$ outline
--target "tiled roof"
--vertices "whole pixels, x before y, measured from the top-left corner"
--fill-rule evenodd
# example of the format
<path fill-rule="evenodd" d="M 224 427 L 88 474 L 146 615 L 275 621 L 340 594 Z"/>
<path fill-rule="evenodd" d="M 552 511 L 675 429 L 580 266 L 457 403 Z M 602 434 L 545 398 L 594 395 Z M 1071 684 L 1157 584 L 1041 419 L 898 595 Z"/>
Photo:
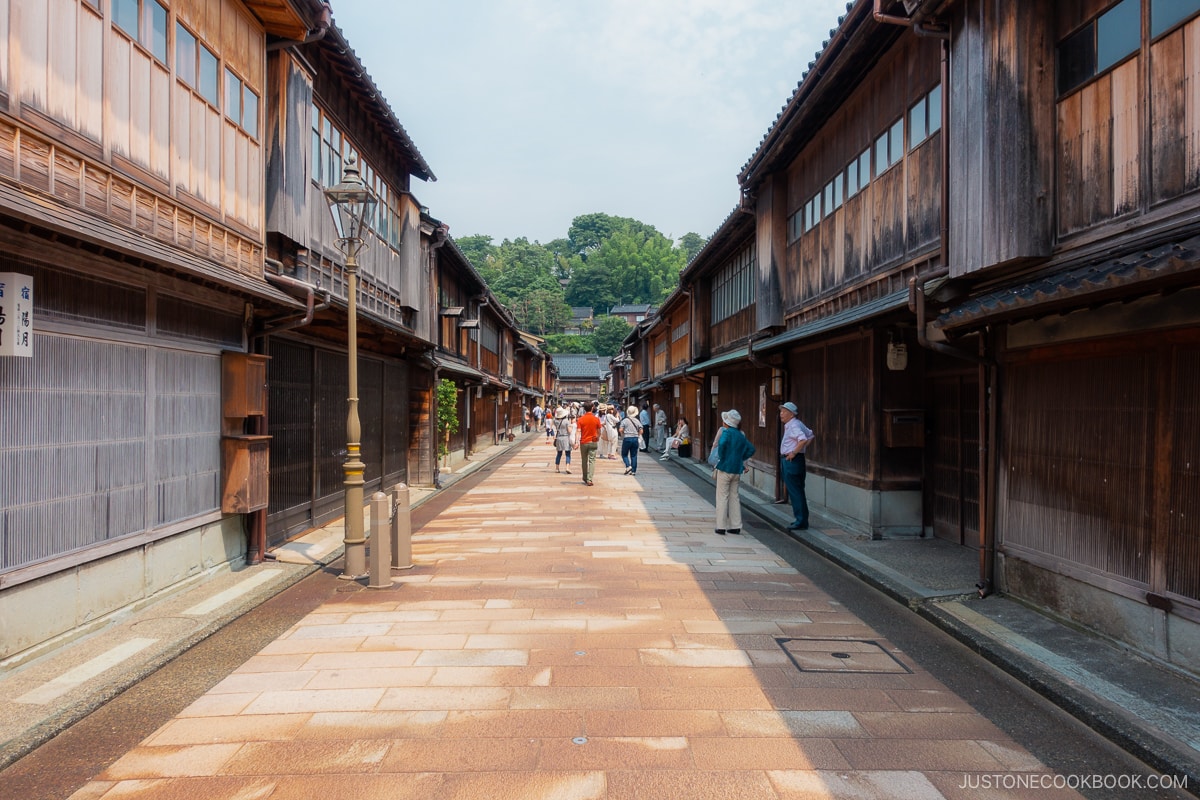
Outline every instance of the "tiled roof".
<path fill-rule="evenodd" d="M 1120 301 L 1178 286 L 1195 284 L 1200 268 L 1200 235 L 1184 241 L 1032 279 L 1026 279 L 965 302 L 940 316 L 934 323 L 936 327 L 947 329 L 963 328 L 1004 319 L 1063 311 L 1105 302 Z"/>
<path fill-rule="evenodd" d="M 560 380 L 601 380 L 603 368 L 600 362 L 600 357 L 595 354 L 552 354 L 551 359 L 557 368 Z"/>

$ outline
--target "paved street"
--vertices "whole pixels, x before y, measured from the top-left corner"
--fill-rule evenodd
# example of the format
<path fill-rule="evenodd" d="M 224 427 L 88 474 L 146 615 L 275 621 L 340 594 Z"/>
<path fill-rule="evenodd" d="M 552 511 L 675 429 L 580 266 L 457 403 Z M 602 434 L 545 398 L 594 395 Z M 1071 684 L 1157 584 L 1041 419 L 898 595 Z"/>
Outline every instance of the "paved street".
<path fill-rule="evenodd" d="M 77 798 L 506 798 L 639 798 L 855 798 L 1079 797 L 1065 788 L 979 789 L 991 775 L 1053 783 L 1050 769 L 919 663 L 927 654 L 905 652 L 752 535 L 719 537 L 712 532 L 712 505 L 644 453 L 638 476 L 623 476 L 621 461 L 601 461 L 595 487 L 583 486 L 576 463 L 572 474 L 554 474 L 551 449 L 533 439 L 456 491 L 454 502 L 414 537 L 415 568 L 398 574 L 393 589 L 339 591 L 77 792 Z"/>

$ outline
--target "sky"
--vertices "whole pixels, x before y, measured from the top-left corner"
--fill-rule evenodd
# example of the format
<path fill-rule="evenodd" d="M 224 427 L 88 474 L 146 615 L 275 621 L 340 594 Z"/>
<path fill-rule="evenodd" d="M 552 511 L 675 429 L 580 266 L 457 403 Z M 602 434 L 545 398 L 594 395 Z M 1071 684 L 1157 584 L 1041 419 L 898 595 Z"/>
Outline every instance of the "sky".
<path fill-rule="evenodd" d="M 565 237 L 574 217 L 597 212 L 640 220 L 675 240 L 691 231 L 709 238 L 738 204 L 737 174 L 750 159 L 847 6 L 844 0 L 365 0 L 330 0 L 336 23 L 438 180 L 411 182 L 416 199 L 458 239 L 483 233 L 497 242 L 523 237 L 544 243 Z"/>

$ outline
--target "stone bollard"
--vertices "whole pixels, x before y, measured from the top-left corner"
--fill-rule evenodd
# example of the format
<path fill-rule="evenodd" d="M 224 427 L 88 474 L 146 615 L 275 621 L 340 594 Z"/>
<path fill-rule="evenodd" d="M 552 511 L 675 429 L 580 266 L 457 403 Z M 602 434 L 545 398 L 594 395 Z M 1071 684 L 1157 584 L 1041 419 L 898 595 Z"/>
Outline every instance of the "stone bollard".
<path fill-rule="evenodd" d="M 391 529 L 391 569 L 408 569 L 413 566 L 411 540 L 412 531 L 411 520 L 410 495 L 409 489 L 405 483 L 399 483 L 393 489 L 393 513 Z"/>
<path fill-rule="evenodd" d="M 369 577 L 368 588 L 390 588 L 392 584 L 390 565 L 391 538 L 388 532 L 391 525 L 391 510 L 388 496 L 381 492 L 376 492 L 370 500 L 371 518 L 371 531 L 369 555 Z"/>

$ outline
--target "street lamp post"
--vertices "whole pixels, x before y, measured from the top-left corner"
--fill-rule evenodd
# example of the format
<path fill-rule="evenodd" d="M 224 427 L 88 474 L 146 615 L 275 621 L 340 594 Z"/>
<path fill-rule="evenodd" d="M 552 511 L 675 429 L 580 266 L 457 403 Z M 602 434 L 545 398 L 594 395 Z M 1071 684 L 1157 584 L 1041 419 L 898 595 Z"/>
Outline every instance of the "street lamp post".
<path fill-rule="evenodd" d="M 366 556 L 363 508 L 364 464 L 361 459 L 361 425 L 358 408 L 357 351 L 357 256 L 364 248 L 363 230 L 366 219 L 377 199 L 362 180 L 355 161 L 352 156 L 345 166 L 343 180 L 336 186 L 325 190 L 324 194 L 329 205 L 337 232 L 339 245 L 346 257 L 348 308 L 348 373 L 347 458 L 343 466 L 344 478 L 344 564 L 342 578 L 355 579 L 366 573 Z"/>

